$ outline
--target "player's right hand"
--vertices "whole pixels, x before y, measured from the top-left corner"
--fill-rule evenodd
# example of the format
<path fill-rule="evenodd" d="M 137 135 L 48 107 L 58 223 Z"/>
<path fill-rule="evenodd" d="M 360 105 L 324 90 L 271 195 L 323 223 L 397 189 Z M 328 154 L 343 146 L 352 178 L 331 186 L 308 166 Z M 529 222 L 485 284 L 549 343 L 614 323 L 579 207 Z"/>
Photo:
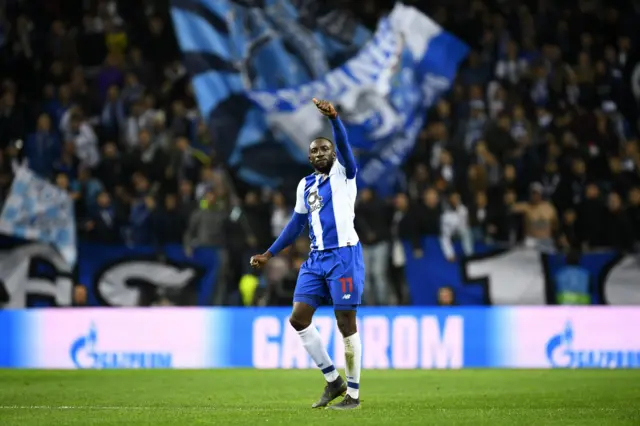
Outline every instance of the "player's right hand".
<path fill-rule="evenodd" d="M 255 255 L 250 258 L 250 264 L 253 268 L 260 269 L 265 266 L 271 257 L 270 253 L 266 252 L 268 253 L 263 254 L 259 254 Z"/>

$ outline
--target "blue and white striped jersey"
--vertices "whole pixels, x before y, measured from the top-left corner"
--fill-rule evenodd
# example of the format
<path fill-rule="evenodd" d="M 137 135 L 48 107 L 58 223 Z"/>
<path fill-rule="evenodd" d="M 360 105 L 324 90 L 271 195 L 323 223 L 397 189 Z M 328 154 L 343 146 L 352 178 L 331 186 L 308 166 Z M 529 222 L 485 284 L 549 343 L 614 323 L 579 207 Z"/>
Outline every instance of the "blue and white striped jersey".
<path fill-rule="evenodd" d="M 360 241 L 354 227 L 355 203 L 357 193 L 356 180 L 357 165 L 349 144 L 345 128 L 338 117 L 331 119 L 336 147 L 336 158 L 328 175 L 317 173 L 312 174 L 301 180 L 297 188 L 296 201 L 294 212 L 289 222 L 285 227 L 280 235 L 267 251 L 274 256 L 286 247 L 293 243 L 308 222 L 312 250 L 320 251 L 355 245 Z"/>
<path fill-rule="evenodd" d="M 312 250 L 324 250 L 355 245 L 359 240 L 354 224 L 355 210 L 355 204 L 357 193 L 356 181 L 355 177 L 349 179 L 344 166 L 336 158 L 328 176 L 318 173 L 312 174 L 302 179 L 298 185 L 294 211 L 299 214 L 307 214 L 309 230 Z"/>

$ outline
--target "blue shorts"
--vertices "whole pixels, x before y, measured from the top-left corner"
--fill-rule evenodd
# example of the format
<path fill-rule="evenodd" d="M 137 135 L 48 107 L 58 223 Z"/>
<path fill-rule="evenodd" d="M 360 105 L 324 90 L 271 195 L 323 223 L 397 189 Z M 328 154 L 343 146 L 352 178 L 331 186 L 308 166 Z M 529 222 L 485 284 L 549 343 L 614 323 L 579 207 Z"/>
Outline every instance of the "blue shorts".
<path fill-rule="evenodd" d="M 312 251 L 300 270 L 294 294 L 293 301 L 307 304 L 315 308 L 325 303 L 333 303 L 334 310 L 356 310 L 361 303 L 364 285 L 365 269 L 361 244 L 320 251 Z"/>

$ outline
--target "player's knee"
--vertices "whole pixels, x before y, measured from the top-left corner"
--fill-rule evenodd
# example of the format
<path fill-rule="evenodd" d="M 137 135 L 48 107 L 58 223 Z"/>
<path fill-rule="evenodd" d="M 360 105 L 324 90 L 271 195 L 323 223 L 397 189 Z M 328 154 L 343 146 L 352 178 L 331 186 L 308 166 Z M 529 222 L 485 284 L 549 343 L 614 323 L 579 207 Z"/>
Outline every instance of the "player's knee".
<path fill-rule="evenodd" d="M 336 319 L 338 328 L 343 336 L 343 337 L 347 337 L 352 335 L 357 332 L 356 318 L 355 312 L 351 311 L 336 311 Z"/>
<path fill-rule="evenodd" d="M 299 331 L 303 330 L 307 328 L 311 325 L 311 318 L 306 318 L 302 315 L 298 315 L 294 312 L 289 318 L 289 322 L 293 328 L 297 331 Z"/>

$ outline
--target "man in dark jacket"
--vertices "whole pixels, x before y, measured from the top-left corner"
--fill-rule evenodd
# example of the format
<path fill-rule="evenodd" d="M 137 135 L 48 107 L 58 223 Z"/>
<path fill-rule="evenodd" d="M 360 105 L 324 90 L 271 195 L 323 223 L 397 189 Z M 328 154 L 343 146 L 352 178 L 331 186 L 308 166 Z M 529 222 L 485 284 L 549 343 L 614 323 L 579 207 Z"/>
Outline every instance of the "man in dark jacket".
<path fill-rule="evenodd" d="M 200 247 L 211 247 L 216 249 L 218 260 L 218 270 L 216 287 L 220 288 L 219 294 L 226 294 L 227 290 L 228 263 L 227 238 L 227 226 L 229 222 L 229 216 L 224 205 L 215 201 L 217 201 L 213 191 L 207 191 L 200 203 L 200 208 L 196 209 L 190 216 L 188 226 L 183 239 L 185 251 L 188 256 L 192 255 L 194 249 Z"/>
<path fill-rule="evenodd" d="M 389 251 L 389 241 L 390 235 L 389 230 L 388 209 L 384 202 L 378 198 L 371 189 L 365 188 L 361 193 L 355 209 L 356 220 L 355 225 L 363 247 L 364 261 L 368 271 L 365 275 L 365 301 L 370 305 L 387 305 L 390 289 L 388 279 Z"/>

